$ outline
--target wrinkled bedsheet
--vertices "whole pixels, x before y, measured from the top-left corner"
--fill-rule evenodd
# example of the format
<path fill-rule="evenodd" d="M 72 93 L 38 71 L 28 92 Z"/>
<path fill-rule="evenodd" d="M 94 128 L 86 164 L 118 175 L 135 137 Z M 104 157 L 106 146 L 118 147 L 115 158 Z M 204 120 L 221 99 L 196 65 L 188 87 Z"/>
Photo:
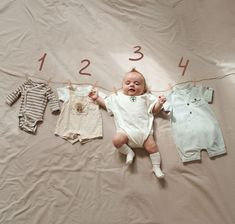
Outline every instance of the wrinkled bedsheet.
<path fill-rule="evenodd" d="M 0 89 L 1 96 L 0 145 L 0 224 L 7 224 L 190 224 L 235 224 L 235 122 L 234 118 L 235 104 L 235 2 L 231 0 L 207 0 L 203 1 L 183 0 L 67 0 L 1 0 L 0 5 Z M 143 149 L 135 149 L 136 157 L 133 164 L 129 167 L 125 165 L 125 158 L 119 154 L 112 144 L 112 137 L 115 132 L 114 120 L 105 110 L 101 109 L 103 137 L 91 140 L 83 144 L 77 142 L 73 144 L 53 134 L 59 117 L 59 113 L 52 113 L 48 103 L 44 112 L 43 121 L 39 123 L 35 134 L 28 133 L 18 128 L 18 115 L 21 102 L 20 98 L 11 106 L 6 104 L 6 96 L 28 79 L 47 83 L 57 96 L 57 89 L 71 84 L 79 86 L 95 86 L 100 92 L 109 95 L 120 89 L 123 75 L 134 67 L 144 74 L 150 90 L 155 95 L 168 95 L 174 86 L 185 82 L 214 88 L 213 101 L 210 105 L 221 128 L 227 151 L 225 155 L 209 158 L 207 151 L 201 150 L 201 160 L 185 163 L 181 161 L 174 142 L 169 114 L 161 113 L 154 119 L 154 131 L 162 157 L 162 168 L 166 176 L 164 180 L 157 180 L 152 172 L 149 156 Z"/>

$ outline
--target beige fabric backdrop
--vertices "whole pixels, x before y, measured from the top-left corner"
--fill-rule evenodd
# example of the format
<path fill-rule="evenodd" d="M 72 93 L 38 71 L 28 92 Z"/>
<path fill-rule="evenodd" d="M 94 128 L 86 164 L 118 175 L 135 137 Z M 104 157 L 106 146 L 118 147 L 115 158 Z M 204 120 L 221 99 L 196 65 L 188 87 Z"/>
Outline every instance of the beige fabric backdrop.
<path fill-rule="evenodd" d="M 231 0 L 98 0 L 17 0 L 0 0 L 0 91 L 1 95 L 0 148 L 0 224 L 7 224 L 174 224 L 235 224 L 235 123 L 233 115 L 235 108 L 235 62 L 235 2 Z M 112 146 L 111 138 L 115 132 L 114 120 L 105 111 L 101 110 L 103 121 L 103 138 L 94 140 L 83 145 L 77 143 L 73 145 L 54 135 L 58 115 L 52 115 L 47 106 L 43 122 L 39 126 L 36 135 L 29 134 L 19 129 L 17 116 L 20 104 L 20 99 L 11 107 L 5 104 L 5 97 L 28 77 L 40 81 L 48 81 L 53 90 L 66 85 L 67 80 L 80 85 L 86 83 L 93 84 L 97 82 L 98 89 L 110 95 L 114 88 L 118 89 L 124 73 L 133 67 L 139 69 L 145 76 L 154 95 L 167 94 L 169 87 L 180 82 L 197 80 L 196 85 L 211 86 L 215 91 L 212 107 L 221 126 L 228 154 L 212 159 L 208 158 L 207 152 L 203 151 L 201 161 L 185 164 L 180 161 L 173 139 L 169 119 L 164 116 L 156 117 L 154 128 L 162 156 L 162 167 L 166 177 L 164 181 L 157 180 L 152 173 L 149 155 L 143 150 L 138 150 L 134 164 L 130 168 L 126 167 L 124 158 Z M 182 65 L 188 65 L 185 69 L 178 66 L 183 56 Z"/>

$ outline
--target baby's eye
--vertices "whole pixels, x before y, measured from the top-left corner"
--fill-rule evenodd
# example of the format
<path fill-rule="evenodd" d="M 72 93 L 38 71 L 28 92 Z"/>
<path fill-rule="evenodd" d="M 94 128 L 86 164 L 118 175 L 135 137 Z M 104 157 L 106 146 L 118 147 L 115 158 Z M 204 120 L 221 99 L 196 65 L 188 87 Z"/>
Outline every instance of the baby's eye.
<path fill-rule="evenodd" d="M 140 85 L 140 83 L 139 82 L 135 82 L 135 85 Z"/>
<path fill-rule="evenodd" d="M 127 85 L 131 84 L 130 83 L 129 81 L 124 83 Z"/>

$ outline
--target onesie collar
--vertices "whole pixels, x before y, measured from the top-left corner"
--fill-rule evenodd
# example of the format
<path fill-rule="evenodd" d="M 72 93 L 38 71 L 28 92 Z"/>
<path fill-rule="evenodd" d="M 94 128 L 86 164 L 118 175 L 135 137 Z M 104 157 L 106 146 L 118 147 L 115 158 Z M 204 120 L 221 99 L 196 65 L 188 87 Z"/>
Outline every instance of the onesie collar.
<path fill-rule="evenodd" d="M 181 94 L 186 94 L 190 92 L 193 86 L 191 83 L 182 83 L 184 84 L 179 84 L 174 87 L 173 86 L 173 91 L 178 93 Z"/>

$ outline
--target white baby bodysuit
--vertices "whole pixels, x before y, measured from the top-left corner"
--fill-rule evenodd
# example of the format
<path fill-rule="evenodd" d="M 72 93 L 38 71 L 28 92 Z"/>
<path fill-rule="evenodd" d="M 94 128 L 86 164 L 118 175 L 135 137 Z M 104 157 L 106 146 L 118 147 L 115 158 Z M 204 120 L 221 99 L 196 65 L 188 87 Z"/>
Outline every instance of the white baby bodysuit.
<path fill-rule="evenodd" d="M 59 99 L 64 102 L 62 108 L 61 113 L 58 120 L 56 125 L 55 134 L 65 139 L 73 144 L 78 141 L 85 143 L 91 139 L 98 138 L 102 137 L 102 120 L 101 113 L 97 104 L 93 103 L 93 101 L 88 97 L 88 93 L 89 93 L 92 87 L 88 86 L 86 87 L 77 87 L 72 90 L 67 87 L 62 87 L 57 89 Z"/>
<path fill-rule="evenodd" d="M 156 96 L 147 93 L 139 96 L 130 96 L 126 95 L 121 92 L 117 92 L 116 94 L 113 94 L 106 98 L 105 99 L 105 104 L 108 112 L 114 115 L 115 124 L 118 131 L 124 131 L 130 139 L 128 143 L 132 148 L 142 147 L 144 142 L 151 133 L 152 135 L 152 129 L 153 121 L 154 117 L 152 113 L 152 110 L 155 104 L 158 100 Z"/>
<path fill-rule="evenodd" d="M 221 130 L 213 112 L 208 103 L 212 102 L 213 96 L 213 89 L 211 88 L 200 86 L 193 86 L 190 84 L 182 84 L 174 87 L 171 93 L 167 96 L 167 100 L 164 105 L 164 109 L 170 112 L 172 130 L 177 149 L 177 150 L 183 162 L 191 161 L 196 160 L 200 160 L 200 152 L 202 149 L 206 149 L 208 153 L 209 157 L 211 157 L 226 153 L 225 146 Z"/>

